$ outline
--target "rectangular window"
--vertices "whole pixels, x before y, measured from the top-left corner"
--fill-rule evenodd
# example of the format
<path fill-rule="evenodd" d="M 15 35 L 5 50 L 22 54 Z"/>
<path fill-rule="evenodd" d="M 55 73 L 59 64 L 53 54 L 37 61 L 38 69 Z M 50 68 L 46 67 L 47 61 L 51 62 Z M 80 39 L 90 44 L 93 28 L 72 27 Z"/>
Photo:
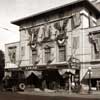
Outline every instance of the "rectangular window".
<path fill-rule="evenodd" d="M 66 51 L 65 46 L 60 46 L 59 49 L 59 61 L 62 62 L 66 61 Z"/>
<path fill-rule="evenodd" d="M 32 51 L 32 56 L 33 64 L 35 64 L 36 59 L 37 55 L 37 51 L 35 50 Z"/>
<path fill-rule="evenodd" d="M 50 53 L 51 55 L 51 49 L 49 48 L 45 48 L 45 63 L 49 63 L 48 62 L 50 59 L 50 55 L 51 57 Z"/>

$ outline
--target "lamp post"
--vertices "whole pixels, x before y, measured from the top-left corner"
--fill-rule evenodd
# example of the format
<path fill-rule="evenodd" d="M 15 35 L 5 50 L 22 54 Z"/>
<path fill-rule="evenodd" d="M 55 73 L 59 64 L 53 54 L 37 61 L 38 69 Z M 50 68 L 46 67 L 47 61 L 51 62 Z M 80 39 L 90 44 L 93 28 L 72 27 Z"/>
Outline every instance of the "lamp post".
<path fill-rule="evenodd" d="M 68 93 L 71 93 L 71 76 L 70 71 L 71 70 L 67 69 L 68 75 Z"/>
<path fill-rule="evenodd" d="M 93 68 L 89 67 L 88 69 L 89 79 L 89 88 L 88 92 L 90 95 L 91 91 L 91 69 Z"/>

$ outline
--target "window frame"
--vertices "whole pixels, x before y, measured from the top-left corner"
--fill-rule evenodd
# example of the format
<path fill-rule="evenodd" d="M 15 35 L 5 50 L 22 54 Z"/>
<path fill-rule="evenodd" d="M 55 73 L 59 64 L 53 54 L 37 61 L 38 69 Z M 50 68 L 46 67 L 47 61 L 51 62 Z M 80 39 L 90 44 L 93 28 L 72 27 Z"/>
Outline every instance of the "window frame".
<path fill-rule="evenodd" d="M 32 61 L 34 65 L 35 63 L 36 60 L 35 60 L 37 56 L 37 50 L 35 49 L 33 50 L 32 51 Z"/>
<path fill-rule="evenodd" d="M 46 47 L 45 50 L 45 63 L 48 63 L 50 59 L 51 53 L 51 48 L 50 47 Z"/>
<path fill-rule="evenodd" d="M 59 46 L 59 62 L 65 62 L 66 61 L 66 46 L 64 45 L 63 46 Z M 63 53 L 63 58 L 60 58 L 60 53 Z M 62 54 L 61 54 L 61 57 L 62 57 Z M 62 48 L 64 48 L 62 49 Z M 62 52 L 62 51 L 64 51 Z M 63 60 L 62 60 L 63 59 Z"/>

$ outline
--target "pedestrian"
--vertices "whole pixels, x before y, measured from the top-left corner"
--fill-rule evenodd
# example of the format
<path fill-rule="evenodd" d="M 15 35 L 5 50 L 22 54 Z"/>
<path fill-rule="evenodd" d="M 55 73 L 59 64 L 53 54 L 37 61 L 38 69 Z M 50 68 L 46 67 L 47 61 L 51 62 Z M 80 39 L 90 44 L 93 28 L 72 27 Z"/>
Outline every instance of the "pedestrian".
<path fill-rule="evenodd" d="M 96 86 L 98 92 L 99 89 L 99 81 L 97 79 L 97 83 Z"/>

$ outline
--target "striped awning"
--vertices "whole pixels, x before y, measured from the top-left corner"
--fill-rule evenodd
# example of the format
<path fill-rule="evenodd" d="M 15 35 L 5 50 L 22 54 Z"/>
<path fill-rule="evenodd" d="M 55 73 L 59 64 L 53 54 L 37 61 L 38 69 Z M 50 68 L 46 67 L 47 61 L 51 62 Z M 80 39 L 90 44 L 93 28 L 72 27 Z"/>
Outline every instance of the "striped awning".
<path fill-rule="evenodd" d="M 100 68 L 95 68 L 91 69 L 91 78 L 94 79 L 100 78 Z M 89 79 L 89 73 L 87 72 L 84 78 L 87 79 Z"/>
<path fill-rule="evenodd" d="M 67 72 L 71 72 L 69 73 L 75 74 L 75 69 L 62 69 L 58 70 L 58 71 L 60 75 L 63 75 Z"/>
<path fill-rule="evenodd" d="M 24 72 L 26 79 L 28 77 L 33 73 L 35 75 L 39 78 L 41 77 L 42 73 L 41 71 L 26 71 Z"/>

